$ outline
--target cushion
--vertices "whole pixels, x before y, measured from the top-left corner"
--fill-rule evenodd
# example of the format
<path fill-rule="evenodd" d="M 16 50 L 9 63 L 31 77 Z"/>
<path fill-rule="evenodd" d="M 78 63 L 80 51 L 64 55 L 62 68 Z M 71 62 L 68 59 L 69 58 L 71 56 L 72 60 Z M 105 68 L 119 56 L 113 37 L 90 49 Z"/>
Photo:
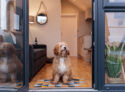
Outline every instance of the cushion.
<path fill-rule="evenodd" d="M 33 52 L 35 62 L 36 60 L 42 58 L 40 57 L 45 56 L 45 49 L 34 49 Z"/>

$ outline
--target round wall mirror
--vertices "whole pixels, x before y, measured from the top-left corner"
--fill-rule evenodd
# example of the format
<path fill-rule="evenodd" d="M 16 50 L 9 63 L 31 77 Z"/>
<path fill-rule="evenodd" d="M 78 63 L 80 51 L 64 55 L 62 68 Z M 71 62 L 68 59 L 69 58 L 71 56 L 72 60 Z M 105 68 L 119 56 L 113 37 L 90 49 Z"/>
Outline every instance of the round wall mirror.
<path fill-rule="evenodd" d="M 39 13 L 36 17 L 36 22 L 41 25 L 46 24 L 48 20 L 48 19 L 47 15 L 43 13 Z"/>

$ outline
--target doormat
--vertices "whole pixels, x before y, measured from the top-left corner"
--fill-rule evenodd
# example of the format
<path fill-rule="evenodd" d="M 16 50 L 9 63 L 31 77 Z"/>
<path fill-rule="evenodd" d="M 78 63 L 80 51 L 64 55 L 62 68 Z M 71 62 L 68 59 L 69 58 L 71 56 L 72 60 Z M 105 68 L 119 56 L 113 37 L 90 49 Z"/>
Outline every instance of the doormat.
<path fill-rule="evenodd" d="M 86 87 L 87 89 L 88 85 L 89 84 L 85 83 L 84 79 L 72 79 L 72 80 L 67 83 L 69 84 L 64 84 L 60 82 L 56 84 L 52 84 L 52 80 L 44 79 L 46 80 L 38 80 L 36 84 L 33 86 L 36 88 L 73 88 L 71 87 L 77 88 L 81 88 Z"/>

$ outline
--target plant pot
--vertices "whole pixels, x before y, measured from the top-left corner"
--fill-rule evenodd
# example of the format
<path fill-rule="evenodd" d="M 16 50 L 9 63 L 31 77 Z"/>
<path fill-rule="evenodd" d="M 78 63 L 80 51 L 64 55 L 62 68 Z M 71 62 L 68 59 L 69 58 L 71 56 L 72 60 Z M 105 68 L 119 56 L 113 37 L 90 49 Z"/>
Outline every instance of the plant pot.
<path fill-rule="evenodd" d="M 110 84 L 123 83 L 121 76 L 120 78 L 112 78 L 108 77 L 108 83 Z"/>
<path fill-rule="evenodd" d="M 109 78 L 116 78 L 114 79 L 119 78 L 120 78 L 121 74 L 122 64 L 122 62 L 120 62 L 108 60 L 108 62 L 106 64 L 106 71 Z"/>
<path fill-rule="evenodd" d="M 108 83 L 111 84 L 123 83 L 123 81 L 121 75 L 122 63 L 118 63 L 108 60 L 107 64 L 106 68 L 107 67 Z"/>

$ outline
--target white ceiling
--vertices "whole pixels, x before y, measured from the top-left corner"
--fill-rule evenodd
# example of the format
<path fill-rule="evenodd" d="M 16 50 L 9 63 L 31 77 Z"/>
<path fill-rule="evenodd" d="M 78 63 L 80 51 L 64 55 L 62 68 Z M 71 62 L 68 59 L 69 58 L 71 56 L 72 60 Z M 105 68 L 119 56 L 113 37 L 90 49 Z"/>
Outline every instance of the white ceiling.
<path fill-rule="evenodd" d="M 67 0 L 79 8 L 84 11 L 88 10 L 87 9 L 92 7 L 92 0 Z"/>

